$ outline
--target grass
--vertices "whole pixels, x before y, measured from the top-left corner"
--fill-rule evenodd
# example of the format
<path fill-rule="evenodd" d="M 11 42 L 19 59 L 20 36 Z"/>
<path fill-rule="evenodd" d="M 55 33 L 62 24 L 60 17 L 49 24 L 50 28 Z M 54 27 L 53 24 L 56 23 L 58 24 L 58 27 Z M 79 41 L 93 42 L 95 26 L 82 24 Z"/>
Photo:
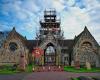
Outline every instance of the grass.
<path fill-rule="evenodd" d="M 12 74 L 21 73 L 21 71 L 17 70 L 19 69 L 13 70 L 12 71 L 12 66 L 10 65 L 5 65 L 1 67 L 0 70 L 0 74 Z M 28 65 L 26 68 L 25 72 L 28 73 L 32 72 L 32 69 L 33 65 Z"/>
<path fill-rule="evenodd" d="M 71 78 L 71 80 L 81 80 L 78 78 Z"/>
<path fill-rule="evenodd" d="M 78 73 L 87 72 L 100 72 L 100 68 L 92 68 L 91 70 L 87 70 L 86 68 L 75 69 L 74 67 L 69 66 L 65 66 L 64 69 L 64 71 L 73 72 L 80 72 Z"/>
<path fill-rule="evenodd" d="M 75 69 L 74 67 L 69 66 L 65 66 L 64 69 L 64 71 L 71 72 L 77 72 L 75 73 L 80 72 L 78 73 L 87 72 L 100 72 L 100 68 L 92 68 L 91 70 L 87 70 L 86 68 Z M 19 69 L 13 70 L 12 71 L 12 66 L 10 65 L 7 65 L 0 67 L 0 74 L 11 74 L 20 73 L 22 71 L 17 70 Z M 33 64 L 29 65 L 26 67 L 25 73 L 26 72 L 27 73 L 31 73 L 32 72 Z M 36 68 L 38 67 L 36 66 L 35 66 Z"/>
<path fill-rule="evenodd" d="M 31 64 L 32 65 L 28 65 L 25 72 L 29 72 L 28 73 L 32 72 L 33 65 Z"/>
<path fill-rule="evenodd" d="M 100 80 L 100 79 L 99 75 L 97 78 L 97 76 L 95 77 L 91 77 L 87 76 L 89 77 L 83 76 L 79 76 L 81 77 L 77 77 L 75 78 L 71 77 L 71 80 L 79 80 L 83 79 L 81 80 L 85 79 L 84 80 L 86 79 L 84 78 L 88 78 L 86 80 L 89 79 L 88 80 L 92 79 L 90 80 L 94 79 L 92 80 Z"/>
<path fill-rule="evenodd" d="M 19 71 L 15 70 L 16 71 L 6 70 L 0 70 L 0 74 L 10 74 L 19 73 Z"/>
<path fill-rule="evenodd" d="M 0 65 L 0 74 L 12 74 L 20 72 L 18 70 L 14 70 L 10 69 L 13 67 L 10 65 L 4 65 L 1 67 Z"/>

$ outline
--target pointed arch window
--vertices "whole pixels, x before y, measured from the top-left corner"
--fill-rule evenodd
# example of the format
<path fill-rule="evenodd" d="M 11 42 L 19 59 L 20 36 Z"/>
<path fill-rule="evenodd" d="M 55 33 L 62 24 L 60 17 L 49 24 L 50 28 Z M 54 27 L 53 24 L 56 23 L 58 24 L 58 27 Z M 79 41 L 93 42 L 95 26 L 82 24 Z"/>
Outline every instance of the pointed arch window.
<path fill-rule="evenodd" d="M 83 44 L 81 46 L 82 48 L 88 50 L 86 49 L 91 49 L 92 48 L 92 44 L 89 42 L 83 42 Z"/>
<path fill-rule="evenodd" d="M 53 55 L 55 52 L 55 48 L 52 46 L 48 46 L 46 50 L 46 55 Z"/>
<path fill-rule="evenodd" d="M 55 65 L 56 63 L 56 50 L 53 44 L 52 43 L 48 43 L 50 44 L 47 44 L 45 51 L 44 59 L 45 65 Z"/>

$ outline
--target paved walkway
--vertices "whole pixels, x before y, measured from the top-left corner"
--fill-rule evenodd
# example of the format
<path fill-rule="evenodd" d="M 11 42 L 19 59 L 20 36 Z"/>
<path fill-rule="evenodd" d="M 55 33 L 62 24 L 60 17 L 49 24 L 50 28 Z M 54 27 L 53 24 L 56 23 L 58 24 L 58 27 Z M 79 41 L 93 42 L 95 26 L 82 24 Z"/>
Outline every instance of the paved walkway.
<path fill-rule="evenodd" d="M 0 74 L 0 80 L 21 80 L 28 74 L 26 73 L 19 73 L 17 74 L 12 74 L 8 75 L 4 74 Z"/>
<path fill-rule="evenodd" d="M 33 73 L 26 76 L 23 80 L 70 80 L 71 77 L 75 77 L 84 76 L 100 76 L 100 73 L 77 73 L 63 72 L 35 72 L 37 73 Z"/>
<path fill-rule="evenodd" d="M 78 73 L 64 72 L 34 72 L 32 73 L 24 73 L 9 75 L 0 75 L 0 80 L 70 80 L 71 77 L 75 77 L 84 76 L 95 76 L 99 77 L 100 75 L 100 73 Z"/>

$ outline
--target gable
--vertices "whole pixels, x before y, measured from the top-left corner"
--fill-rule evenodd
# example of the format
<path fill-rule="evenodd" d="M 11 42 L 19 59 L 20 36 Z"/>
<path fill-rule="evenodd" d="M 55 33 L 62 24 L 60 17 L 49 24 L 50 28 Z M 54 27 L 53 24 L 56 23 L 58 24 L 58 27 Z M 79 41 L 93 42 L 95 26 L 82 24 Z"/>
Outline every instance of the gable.
<path fill-rule="evenodd" d="M 26 42 L 28 41 L 21 35 L 18 32 L 16 32 L 15 28 L 13 28 L 10 32 L 6 33 L 5 32 L 3 34 L 1 33 L 1 37 L 0 38 L 1 38 L 0 40 L 0 43 L 2 45 L 3 48 L 9 48 L 9 45 L 10 43 L 16 43 L 20 48 L 21 46 L 26 46 Z M 2 37 L 2 38 L 1 37 Z"/>
<path fill-rule="evenodd" d="M 7 41 L 15 40 L 20 41 L 25 45 L 26 45 L 26 41 L 27 39 L 17 32 L 16 31 L 14 27 L 9 33 L 7 37 Z"/>
<path fill-rule="evenodd" d="M 98 47 L 99 45 L 95 39 L 92 35 L 87 28 L 86 26 L 83 31 L 77 36 L 75 37 L 74 41 L 74 43 L 75 41 L 74 46 L 77 45 L 78 45 L 86 41 L 86 42 L 90 42 L 94 47 Z"/>

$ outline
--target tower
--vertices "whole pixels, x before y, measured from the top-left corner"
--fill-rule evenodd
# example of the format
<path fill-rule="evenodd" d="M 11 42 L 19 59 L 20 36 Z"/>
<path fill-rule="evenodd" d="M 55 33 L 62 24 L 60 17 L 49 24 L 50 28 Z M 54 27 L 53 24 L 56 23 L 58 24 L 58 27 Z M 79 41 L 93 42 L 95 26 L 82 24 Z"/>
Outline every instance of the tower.
<path fill-rule="evenodd" d="M 59 39 L 60 41 L 63 37 L 63 35 L 60 25 L 60 19 L 57 19 L 57 15 L 55 10 L 53 10 L 49 9 L 51 10 L 46 10 L 45 9 L 44 14 L 43 18 L 45 19 L 40 20 L 40 27 L 38 37 L 39 43 L 38 41 L 39 45 L 38 46 L 44 50 L 44 55 L 42 57 L 42 62 L 38 62 L 40 63 L 41 66 L 41 64 L 44 65 L 58 65 L 59 63 L 59 61 L 58 60 L 60 51 L 59 50 Z"/>
<path fill-rule="evenodd" d="M 40 29 L 40 33 L 39 37 L 40 35 L 39 39 L 42 40 L 46 37 L 46 35 L 50 33 L 51 34 L 57 39 L 61 39 L 62 38 L 62 34 L 60 24 L 60 19 L 57 19 L 56 12 L 55 10 L 45 10 L 44 13 L 44 19 L 40 20 L 40 27 L 41 25 Z"/>

